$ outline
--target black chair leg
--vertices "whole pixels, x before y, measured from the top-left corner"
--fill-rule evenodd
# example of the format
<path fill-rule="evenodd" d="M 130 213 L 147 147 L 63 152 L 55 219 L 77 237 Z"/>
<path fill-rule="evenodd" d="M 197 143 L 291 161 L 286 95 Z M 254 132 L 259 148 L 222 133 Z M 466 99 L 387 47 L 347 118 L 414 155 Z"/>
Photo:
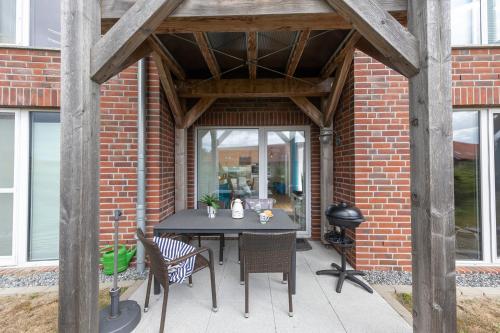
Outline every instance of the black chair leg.
<path fill-rule="evenodd" d="M 167 304 L 168 300 L 168 287 L 164 288 L 164 293 L 162 309 L 161 320 L 160 324 L 160 328 L 159 332 L 162 333 L 164 332 L 165 321 Z"/>
<path fill-rule="evenodd" d="M 249 316 L 249 273 L 247 272 L 245 272 L 245 318 L 248 318 Z"/>
<path fill-rule="evenodd" d="M 216 292 L 215 276 L 214 267 L 214 263 L 213 252 L 210 248 L 209 253 L 209 266 L 211 283 L 212 301 L 212 311 L 217 312 L 218 310 Z"/>
<path fill-rule="evenodd" d="M 201 235 L 198 235 L 198 247 L 201 247 Z"/>
<path fill-rule="evenodd" d="M 292 317 L 293 317 L 293 311 L 292 294 L 292 284 L 289 278 L 288 281 L 288 289 L 289 307 L 289 316 Z M 283 274 L 286 275 L 290 275 L 288 274 Z"/>
<path fill-rule="evenodd" d="M 191 274 L 188 278 L 188 283 L 191 288 L 193 285 L 193 281 L 192 276 Z"/>
<path fill-rule="evenodd" d="M 148 311 L 150 295 L 152 280 L 153 275 L 150 270 L 148 277 L 148 280 L 146 294 L 144 309 L 144 312 L 146 312 Z"/>

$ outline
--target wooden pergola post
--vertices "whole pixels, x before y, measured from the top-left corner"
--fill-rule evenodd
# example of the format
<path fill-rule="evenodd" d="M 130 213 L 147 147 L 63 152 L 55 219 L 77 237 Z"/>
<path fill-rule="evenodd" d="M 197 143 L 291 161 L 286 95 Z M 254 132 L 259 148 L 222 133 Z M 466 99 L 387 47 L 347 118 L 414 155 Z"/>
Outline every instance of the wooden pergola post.
<path fill-rule="evenodd" d="M 59 267 L 60 272 L 59 289 L 59 332 L 97 332 L 99 323 L 98 291 L 99 261 L 98 247 L 99 227 L 99 135 L 100 125 L 99 102 L 99 84 L 92 81 L 90 72 L 91 48 L 100 38 L 100 0 L 62 0 L 61 69 L 61 163 Z"/>
<path fill-rule="evenodd" d="M 454 227 L 453 152 L 452 117 L 450 4 L 450 0 L 410 0 L 408 10 L 409 28 L 419 41 L 421 68 L 419 73 L 410 78 L 410 128 L 411 162 L 412 234 L 413 307 L 414 332 L 456 332 L 455 244 Z"/>

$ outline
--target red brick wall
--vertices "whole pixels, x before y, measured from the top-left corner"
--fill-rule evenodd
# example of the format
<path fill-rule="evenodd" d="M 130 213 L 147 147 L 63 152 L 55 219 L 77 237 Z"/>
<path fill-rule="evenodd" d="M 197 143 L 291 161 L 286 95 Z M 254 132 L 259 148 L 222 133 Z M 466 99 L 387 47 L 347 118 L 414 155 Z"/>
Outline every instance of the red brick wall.
<path fill-rule="evenodd" d="M 128 243 L 135 243 L 134 237 L 136 220 L 137 158 L 137 66 L 133 65 L 109 81 L 101 87 L 101 120 L 100 165 L 101 169 L 100 186 L 100 234 L 101 244 L 112 242 L 112 218 L 113 210 L 119 208 L 124 212 L 120 225 L 121 238 Z M 60 105 L 60 52 L 52 50 L 39 50 L 12 48 L 0 48 L 0 107 L 24 108 L 28 110 L 39 109 L 58 109 Z M 147 153 L 147 221 L 149 234 L 151 227 L 173 211 L 174 153 L 174 140 L 173 121 L 160 87 L 156 69 L 153 61 L 148 61 L 148 80 Z"/>
<path fill-rule="evenodd" d="M 336 129 L 346 138 L 354 137 L 354 148 L 351 149 L 349 140 L 343 140 L 339 151 L 335 147 L 336 183 L 335 191 L 336 199 L 355 203 L 363 212 L 367 220 L 357 231 L 355 236 L 357 245 L 351 261 L 359 269 L 398 270 L 411 270 L 410 183 L 408 109 L 408 95 L 407 80 L 400 75 L 361 52 L 357 52 L 354 63 L 354 84 L 352 88 L 344 91 L 344 100 L 343 111 L 350 113 L 337 119 Z M 453 49 L 453 99 L 454 107 L 487 107 L 500 105 L 500 48 Z M 347 107 L 344 102 L 353 93 L 354 89 L 354 108 Z M 352 186 L 347 179 L 353 166 L 354 195 L 350 190 Z M 353 130 L 346 130 L 352 124 Z"/>
<path fill-rule="evenodd" d="M 188 167 L 188 207 L 194 207 L 195 197 L 195 150 L 194 135 L 196 126 L 293 126 L 306 125 L 311 126 L 311 213 L 312 238 L 318 239 L 320 234 L 320 204 L 319 153 L 319 128 L 302 112 L 288 99 L 221 99 L 216 101 L 213 106 L 202 115 L 188 131 L 188 155 L 187 159 Z"/>

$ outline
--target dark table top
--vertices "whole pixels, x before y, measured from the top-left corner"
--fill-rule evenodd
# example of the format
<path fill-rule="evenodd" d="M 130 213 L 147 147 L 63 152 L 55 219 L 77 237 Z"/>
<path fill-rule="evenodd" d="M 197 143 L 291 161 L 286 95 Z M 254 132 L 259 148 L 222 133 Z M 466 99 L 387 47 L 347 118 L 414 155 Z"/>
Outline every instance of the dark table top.
<path fill-rule="evenodd" d="M 219 209 L 214 219 L 209 219 L 207 213 L 206 209 L 187 209 L 176 213 L 166 218 L 159 224 L 154 227 L 155 232 L 193 233 L 237 233 L 246 231 L 263 232 L 275 232 L 296 231 L 300 229 L 300 225 L 293 222 L 285 212 L 281 209 L 272 209 L 274 216 L 265 224 L 260 224 L 259 217 L 253 210 L 245 210 L 244 218 L 240 219 L 233 219 L 231 216 L 231 210 L 227 209 Z"/>

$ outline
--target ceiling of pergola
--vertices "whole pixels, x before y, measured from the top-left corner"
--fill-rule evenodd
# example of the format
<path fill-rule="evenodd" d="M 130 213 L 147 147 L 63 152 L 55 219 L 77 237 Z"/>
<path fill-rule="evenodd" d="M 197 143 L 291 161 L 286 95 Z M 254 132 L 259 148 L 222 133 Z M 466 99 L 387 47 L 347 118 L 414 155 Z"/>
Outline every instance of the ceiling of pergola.
<path fill-rule="evenodd" d="M 299 31 L 272 31 L 270 32 L 257 32 L 257 58 L 255 62 L 257 66 L 257 78 L 282 78 L 286 76 L 288 62 L 298 38 Z M 249 78 L 247 43 L 247 34 L 242 32 L 208 32 L 206 35 L 220 70 L 222 79 Z M 349 30 L 323 30 L 319 31 L 312 31 L 301 56 L 294 75 L 299 78 L 312 77 L 318 77 L 322 69 L 348 34 Z M 193 34 L 189 33 L 173 33 L 157 35 L 163 44 L 183 69 L 188 79 L 208 79 L 212 76 L 198 44 Z"/>

